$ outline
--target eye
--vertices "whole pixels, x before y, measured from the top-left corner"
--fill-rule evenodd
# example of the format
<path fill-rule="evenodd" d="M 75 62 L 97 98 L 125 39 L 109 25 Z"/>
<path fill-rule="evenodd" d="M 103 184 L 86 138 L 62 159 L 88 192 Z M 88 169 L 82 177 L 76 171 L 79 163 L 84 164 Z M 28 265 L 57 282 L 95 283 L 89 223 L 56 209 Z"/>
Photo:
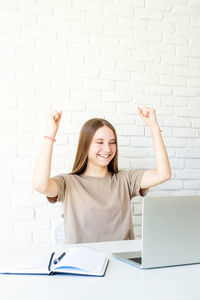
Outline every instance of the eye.
<path fill-rule="evenodd" d="M 98 144 L 103 144 L 103 142 L 95 142 Z"/>
<path fill-rule="evenodd" d="M 116 142 L 112 142 L 109 144 L 116 144 Z"/>

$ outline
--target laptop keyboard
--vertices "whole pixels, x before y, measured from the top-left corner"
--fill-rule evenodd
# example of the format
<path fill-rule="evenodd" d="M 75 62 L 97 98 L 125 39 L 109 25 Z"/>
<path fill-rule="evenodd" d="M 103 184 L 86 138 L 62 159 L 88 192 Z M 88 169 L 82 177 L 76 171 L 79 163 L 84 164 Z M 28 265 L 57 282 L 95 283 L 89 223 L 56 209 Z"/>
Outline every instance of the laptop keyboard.
<path fill-rule="evenodd" d="M 138 263 L 138 264 L 142 264 L 142 257 L 139 257 L 135 258 L 129 258 L 129 260 L 131 260 Z"/>

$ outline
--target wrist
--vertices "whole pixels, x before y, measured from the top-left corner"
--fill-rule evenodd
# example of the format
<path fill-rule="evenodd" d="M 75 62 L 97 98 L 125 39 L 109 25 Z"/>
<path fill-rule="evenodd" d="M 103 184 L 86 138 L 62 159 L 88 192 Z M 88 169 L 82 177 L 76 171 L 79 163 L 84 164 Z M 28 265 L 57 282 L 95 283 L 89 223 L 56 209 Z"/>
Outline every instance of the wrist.
<path fill-rule="evenodd" d="M 55 137 L 54 137 L 50 135 L 44 135 L 44 139 L 47 140 L 51 141 L 52 142 L 56 142 L 56 141 Z"/>
<path fill-rule="evenodd" d="M 162 134 L 161 133 L 162 131 L 161 130 L 159 126 L 160 125 L 156 125 L 150 128 L 150 130 L 152 135 Z"/>

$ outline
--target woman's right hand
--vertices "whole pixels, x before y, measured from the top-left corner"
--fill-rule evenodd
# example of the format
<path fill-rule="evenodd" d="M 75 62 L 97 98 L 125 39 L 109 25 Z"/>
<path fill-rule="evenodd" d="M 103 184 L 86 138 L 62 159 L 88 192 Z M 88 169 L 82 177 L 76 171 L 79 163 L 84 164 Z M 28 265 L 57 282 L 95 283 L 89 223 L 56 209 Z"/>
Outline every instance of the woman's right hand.
<path fill-rule="evenodd" d="M 57 132 L 59 127 L 60 122 L 62 115 L 62 111 L 58 112 L 56 111 L 51 112 L 53 113 L 49 113 L 46 117 L 47 134 L 49 136 L 53 138 L 55 138 Z"/>

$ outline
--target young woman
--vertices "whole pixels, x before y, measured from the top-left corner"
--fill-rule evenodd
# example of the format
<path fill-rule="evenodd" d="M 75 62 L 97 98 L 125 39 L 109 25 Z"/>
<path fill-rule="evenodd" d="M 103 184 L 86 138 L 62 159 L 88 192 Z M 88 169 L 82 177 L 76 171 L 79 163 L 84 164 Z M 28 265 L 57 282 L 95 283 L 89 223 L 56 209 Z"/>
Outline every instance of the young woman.
<path fill-rule="evenodd" d="M 63 174 L 50 178 L 51 164 L 53 145 L 59 126 L 62 115 L 62 112 L 55 111 L 47 116 L 47 134 L 44 138 L 44 144 L 36 165 L 33 181 L 33 187 L 39 192 L 46 195 L 48 200 L 52 203 L 58 201 L 63 203 L 64 211 L 64 221 L 65 243 L 73 243 L 92 242 L 117 240 L 134 239 L 134 236 L 131 213 L 131 198 L 138 195 L 144 196 L 148 188 L 159 184 L 169 179 L 171 175 L 170 165 L 157 120 L 155 110 L 147 107 L 143 109 L 138 108 L 138 112 L 145 123 L 150 129 L 154 144 L 156 168 L 151 170 L 142 170 L 118 171 L 118 156 L 117 137 L 114 127 L 106 120 L 97 118 L 89 120 L 84 124 L 81 130 L 79 140 L 76 156 L 72 172 L 68 174 Z"/>

